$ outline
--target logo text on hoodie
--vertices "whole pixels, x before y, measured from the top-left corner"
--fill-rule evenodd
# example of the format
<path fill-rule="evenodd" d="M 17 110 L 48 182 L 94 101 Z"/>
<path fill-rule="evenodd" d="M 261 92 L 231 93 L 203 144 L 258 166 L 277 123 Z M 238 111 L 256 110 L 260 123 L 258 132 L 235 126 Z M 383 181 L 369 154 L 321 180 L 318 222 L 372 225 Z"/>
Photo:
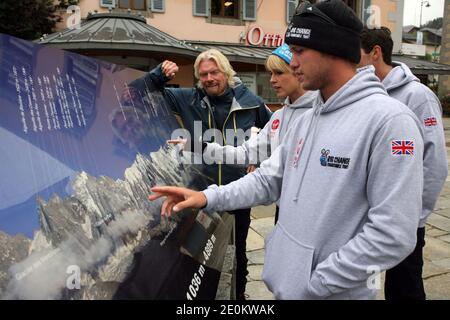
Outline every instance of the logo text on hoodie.
<path fill-rule="evenodd" d="M 398 156 L 399 155 L 414 155 L 414 141 L 412 140 L 392 140 L 391 143 L 391 149 L 392 155 Z"/>
<path fill-rule="evenodd" d="M 324 149 L 321 150 L 320 163 L 321 165 L 327 167 L 332 167 L 342 169 L 348 169 L 350 161 L 350 159 L 351 158 L 328 155 L 330 154 L 330 150 Z"/>

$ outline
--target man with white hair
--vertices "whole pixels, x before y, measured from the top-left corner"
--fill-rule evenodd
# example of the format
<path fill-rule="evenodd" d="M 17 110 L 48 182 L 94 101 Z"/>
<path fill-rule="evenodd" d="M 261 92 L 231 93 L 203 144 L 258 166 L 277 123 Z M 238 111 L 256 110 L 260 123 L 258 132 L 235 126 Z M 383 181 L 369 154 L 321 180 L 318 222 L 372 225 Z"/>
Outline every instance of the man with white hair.
<path fill-rule="evenodd" d="M 191 150 L 195 150 L 193 146 L 195 142 L 201 141 L 199 136 L 195 136 L 194 125 L 200 123 L 202 128 L 201 135 L 208 129 L 216 129 L 212 142 L 222 142 L 236 147 L 243 142 L 238 139 L 226 139 L 228 133 L 249 132 L 252 127 L 263 128 L 270 118 L 271 113 L 261 98 L 255 95 L 235 77 L 235 73 L 228 59 L 218 50 L 211 49 L 201 53 L 196 59 L 194 66 L 195 76 L 199 80 L 197 86 L 192 88 L 165 88 L 166 83 L 174 78 L 179 69 L 175 62 L 166 60 L 150 72 L 143 78 L 137 80 L 130 86 L 142 86 L 142 80 L 150 82 L 162 92 L 175 114 L 181 118 L 183 127 L 189 131 Z M 250 223 L 250 207 L 229 212 L 235 215 L 236 249 L 236 293 L 237 299 L 244 299 L 247 272 L 246 240 Z M 227 184 L 240 178 L 246 174 L 245 166 L 228 165 L 219 163 L 204 165 L 204 171 L 218 185 Z"/>

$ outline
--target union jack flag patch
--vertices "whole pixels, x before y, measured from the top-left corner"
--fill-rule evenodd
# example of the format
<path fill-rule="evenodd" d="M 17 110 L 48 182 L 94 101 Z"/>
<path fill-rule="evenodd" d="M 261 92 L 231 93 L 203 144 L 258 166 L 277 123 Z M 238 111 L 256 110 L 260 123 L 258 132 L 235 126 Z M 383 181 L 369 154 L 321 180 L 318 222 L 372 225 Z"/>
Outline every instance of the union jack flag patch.
<path fill-rule="evenodd" d="M 392 155 L 414 155 L 414 141 L 410 140 L 392 140 L 391 143 L 391 149 Z"/>
<path fill-rule="evenodd" d="M 435 126 L 437 125 L 437 121 L 435 117 L 427 117 L 429 118 L 425 118 L 424 121 L 425 126 Z"/>

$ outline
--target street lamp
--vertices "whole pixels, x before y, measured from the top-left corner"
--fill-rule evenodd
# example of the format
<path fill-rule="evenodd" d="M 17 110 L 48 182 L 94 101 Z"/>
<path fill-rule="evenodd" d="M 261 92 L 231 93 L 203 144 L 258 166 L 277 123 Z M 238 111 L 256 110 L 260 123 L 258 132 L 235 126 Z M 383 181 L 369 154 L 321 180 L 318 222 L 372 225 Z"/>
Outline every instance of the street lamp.
<path fill-rule="evenodd" d="M 425 7 L 428 8 L 431 6 L 429 2 L 430 1 L 427 1 L 421 0 L 421 5 L 420 16 L 419 29 L 421 28 L 422 22 L 422 12 L 423 6 L 425 3 Z"/>

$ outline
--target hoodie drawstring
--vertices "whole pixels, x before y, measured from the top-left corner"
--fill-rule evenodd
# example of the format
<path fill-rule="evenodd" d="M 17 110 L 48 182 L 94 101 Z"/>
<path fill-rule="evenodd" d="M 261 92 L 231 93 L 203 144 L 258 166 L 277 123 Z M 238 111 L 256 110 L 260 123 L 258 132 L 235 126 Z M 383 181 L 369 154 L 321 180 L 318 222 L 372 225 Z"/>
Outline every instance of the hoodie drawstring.
<path fill-rule="evenodd" d="M 282 129 L 283 129 L 285 113 L 287 112 L 288 108 L 289 107 L 285 106 L 283 111 L 279 133 L 280 136 L 284 136 Z M 294 114 L 298 109 L 293 109 L 288 120 L 287 119 L 286 127 L 288 128 L 290 123 L 292 119 Z"/>
<path fill-rule="evenodd" d="M 312 152 L 312 148 L 316 134 L 317 126 L 321 112 L 323 108 L 323 105 L 315 110 L 307 131 L 299 157 L 303 153 L 304 147 L 310 135 L 311 128 L 314 122 L 314 124 L 312 136 L 311 147 L 305 163 L 305 166 L 307 166 Z M 296 192 L 293 201 L 298 201 L 299 194 L 301 190 L 302 184 L 306 170 L 304 168 L 302 174 L 302 175 Z"/>

